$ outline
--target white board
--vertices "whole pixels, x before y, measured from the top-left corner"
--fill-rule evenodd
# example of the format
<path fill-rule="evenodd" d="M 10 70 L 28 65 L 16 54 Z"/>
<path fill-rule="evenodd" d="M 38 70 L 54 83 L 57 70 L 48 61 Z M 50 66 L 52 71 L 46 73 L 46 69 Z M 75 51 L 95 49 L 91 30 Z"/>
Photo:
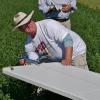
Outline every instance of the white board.
<path fill-rule="evenodd" d="M 43 88 L 56 93 L 69 98 L 76 100 L 100 100 L 100 74 L 98 73 L 96 73 L 82 69 L 71 66 L 64 66 L 59 63 L 43 63 L 39 65 L 35 65 L 19 66 L 14 66 L 14 71 L 13 69 L 12 71 L 10 67 L 3 68 L 3 73 L 13 77 L 24 81 L 29 83 Z"/>

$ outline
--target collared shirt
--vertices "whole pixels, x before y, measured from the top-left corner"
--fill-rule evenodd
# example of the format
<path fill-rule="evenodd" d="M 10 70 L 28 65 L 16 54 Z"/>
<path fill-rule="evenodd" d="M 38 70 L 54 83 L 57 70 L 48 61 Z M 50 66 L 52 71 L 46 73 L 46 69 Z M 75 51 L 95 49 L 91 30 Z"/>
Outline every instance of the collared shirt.
<path fill-rule="evenodd" d="M 77 10 L 76 4 L 76 0 L 39 0 L 39 8 L 44 14 L 46 18 L 50 18 L 63 19 L 68 19 L 71 12 L 73 12 L 76 8 Z M 70 3 L 72 8 L 74 8 L 70 11 L 65 13 L 66 12 L 59 11 L 59 9 L 61 9 L 63 4 L 69 4 Z M 53 7 L 54 5 L 55 7 L 58 11 L 53 13 L 50 13 L 49 15 L 49 12 L 47 16 L 47 14 L 48 10 Z"/>

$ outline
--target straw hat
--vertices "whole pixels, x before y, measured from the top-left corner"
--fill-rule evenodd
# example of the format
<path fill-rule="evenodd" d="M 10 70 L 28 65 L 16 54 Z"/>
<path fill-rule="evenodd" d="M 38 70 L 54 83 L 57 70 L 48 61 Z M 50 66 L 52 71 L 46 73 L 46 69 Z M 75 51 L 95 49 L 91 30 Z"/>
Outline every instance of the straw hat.
<path fill-rule="evenodd" d="M 29 15 L 23 12 L 19 12 L 14 16 L 13 20 L 15 24 L 15 26 L 12 31 L 15 31 L 15 29 L 29 22 L 32 17 L 33 13 L 34 15 L 34 9 Z"/>

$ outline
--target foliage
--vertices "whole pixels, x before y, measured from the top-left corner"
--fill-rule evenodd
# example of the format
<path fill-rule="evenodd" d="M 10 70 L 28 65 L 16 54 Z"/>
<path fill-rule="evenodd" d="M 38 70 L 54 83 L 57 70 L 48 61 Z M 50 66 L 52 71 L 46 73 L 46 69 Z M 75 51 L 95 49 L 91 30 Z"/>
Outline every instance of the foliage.
<path fill-rule="evenodd" d="M 0 100 L 12 100 L 14 99 L 10 99 L 10 95 L 8 94 L 4 95 L 4 94 L 1 90 L 0 92 Z"/>
<path fill-rule="evenodd" d="M 15 99 L 13 100 L 29 100 L 27 99 L 32 100 L 30 99 L 34 98 L 35 90 L 36 92 L 37 87 L 27 83 L 20 81 L 10 77 L 6 76 L 5 76 L 1 74 L 0 77 L 0 100 L 11 100 Z M 11 99 L 9 98 L 12 97 L 13 99 Z"/>
<path fill-rule="evenodd" d="M 2 76 L 2 74 L 0 73 L 0 100 L 13 100 L 13 99 L 10 99 L 10 95 L 9 92 L 4 93 L 3 88 L 5 88 L 7 90 L 8 86 L 6 78 L 4 76 Z M 6 87 L 6 88 L 5 87 Z"/>
<path fill-rule="evenodd" d="M 100 38 L 99 40 L 100 34 L 100 27 L 99 29 L 100 23 L 99 24 L 100 20 L 100 10 L 96 9 L 96 10 L 89 8 L 86 6 L 84 6 L 80 4 L 78 4 L 78 8 L 79 8 L 76 13 L 75 13 L 71 16 L 72 22 L 72 29 L 73 27 L 72 31 L 73 30 L 79 34 L 83 39 L 86 43 L 87 47 L 87 59 L 89 67 L 89 69 L 93 71 L 100 72 L 100 65 L 99 67 L 100 63 Z"/>

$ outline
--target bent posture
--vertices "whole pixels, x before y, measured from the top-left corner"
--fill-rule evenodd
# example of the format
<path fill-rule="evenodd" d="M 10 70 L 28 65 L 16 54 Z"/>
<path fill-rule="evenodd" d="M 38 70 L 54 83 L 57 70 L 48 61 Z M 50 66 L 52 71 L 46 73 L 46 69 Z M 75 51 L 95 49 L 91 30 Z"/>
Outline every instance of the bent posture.
<path fill-rule="evenodd" d="M 32 20 L 32 16 L 34 12 L 33 10 L 28 16 L 26 13 L 21 12 L 17 13 L 14 17 L 14 22 L 16 26 L 15 26 L 13 30 L 15 30 L 17 28 L 21 31 L 26 33 L 28 36 L 25 46 L 25 51 L 28 57 L 24 58 L 25 62 L 29 63 L 29 61 L 35 61 L 40 62 L 43 58 L 49 61 L 55 61 L 60 62 L 64 65 L 71 65 L 79 67 L 84 69 L 88 69 L 87 63 L 86 60 L 86 46 L 84 42 L 80 36 L 76 33 L 64 27 L 63 25 L 56 21 L 51 19 L 47 19 L 35 22 L 36 21 Z"/>

